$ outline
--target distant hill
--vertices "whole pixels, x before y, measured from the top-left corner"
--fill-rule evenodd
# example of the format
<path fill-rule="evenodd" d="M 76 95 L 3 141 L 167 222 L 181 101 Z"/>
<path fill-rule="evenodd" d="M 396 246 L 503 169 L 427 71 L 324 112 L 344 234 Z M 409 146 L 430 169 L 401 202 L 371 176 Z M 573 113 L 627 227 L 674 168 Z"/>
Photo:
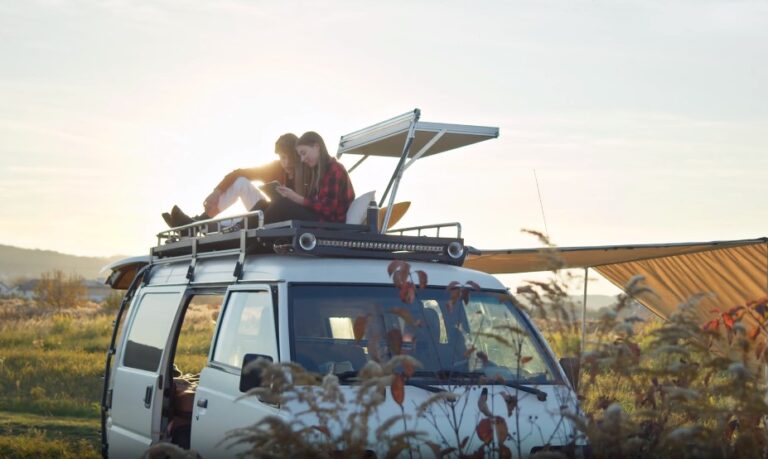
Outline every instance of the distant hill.
<path fill-rule="evenodd" d="M 102 257 L 85 257 L 65 254 L 48 250 L 26 249 L 0 244 L 0 280 L 11 280 L 23 277 L 32 278 L 38 278 L 42 273 L 57 269 L 61 270 L 67 273 L 75 273 L 87 279 L 98 279 L 101 268 L 114 261 L 125 257 L 122 256 Z"/>

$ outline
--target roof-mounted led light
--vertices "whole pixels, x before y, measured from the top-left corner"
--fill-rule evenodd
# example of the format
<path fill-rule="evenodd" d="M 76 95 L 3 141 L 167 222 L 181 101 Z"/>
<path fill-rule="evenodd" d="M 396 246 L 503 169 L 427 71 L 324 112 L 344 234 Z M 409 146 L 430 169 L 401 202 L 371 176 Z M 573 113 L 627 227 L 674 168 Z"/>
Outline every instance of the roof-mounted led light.
<path fill-rule="evenodd" d="M 303 250 L 307 251 L 311 251 L 317 246 L 317 241 L 315 235 L 311 233 L 302 233 L 299 238 L 299 245 Z"/>
<path fill-rule="evenodd" d="M 458 241 L 454 241 L 449 244 L 447 248 L 447 252 L 450 257 L 454 259 L 458 259 L 462 257 L 464 252 L 464 248 L 462 244 Z"/>
<path fill-rule="evenodd" d="M 444 246 L 439 245 L 417 244 L 413 244 L 386 242 L 362 241 L 352 241 L 325 239 L 320 239 L 317 244 L 324 247 L 334 247 L 356 249 L 377 250 L 393 252 L 397 251 L 406 252 L 439 253 L 444 251 Z"/>

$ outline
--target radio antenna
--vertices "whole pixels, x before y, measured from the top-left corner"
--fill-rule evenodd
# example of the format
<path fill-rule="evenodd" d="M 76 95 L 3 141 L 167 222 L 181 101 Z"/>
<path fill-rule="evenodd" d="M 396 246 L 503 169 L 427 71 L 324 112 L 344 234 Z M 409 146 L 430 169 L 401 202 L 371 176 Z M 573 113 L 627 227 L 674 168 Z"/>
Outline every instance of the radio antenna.
<path fill-rule="evenodd" d="M 534 167 L 533 172 L 536 184 L 541 213 L 545 230 L 545 234 L 549 240 L 549 236 L 550 237 L 547 226 L 547 223 L 544 210 L 543 201 L 541 195 L 539 184 L 535 168 Z"/>

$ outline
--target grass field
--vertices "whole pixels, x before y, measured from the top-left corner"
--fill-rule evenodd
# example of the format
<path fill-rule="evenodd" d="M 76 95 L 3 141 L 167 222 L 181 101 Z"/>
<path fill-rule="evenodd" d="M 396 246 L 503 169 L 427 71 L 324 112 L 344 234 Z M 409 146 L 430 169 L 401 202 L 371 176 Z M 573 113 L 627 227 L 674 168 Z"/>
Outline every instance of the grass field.
<path fill-rule="evenodd" d="M 17 300 L 0 300 L 0 457 L 100 457 L 99 412 L 106 352 L 115 313 L 102 310 L 100 305 L 91 303 L 75 310 L 55 311 L 41 309 L 32 304 Z M 207 305 L 193 306 L 185 325 L 186 332 L 177 352 L 177 364 L 186 371 L 200 371 L 205 361 L 213 322 Z"/>
<path fill-rule="evenodd" d="M 55 312 L 39 309 L 32 304 L 11 300 L 0 302 L 0 457 L 99 457 L 99 409 L 98 402 L 101 389 L 104 360 L 112 319 L 95 304 L 89 304 L 76 310 Z"/>
<path fill-rule="evenodd" d="M 74 458 L 92 458 L 101 457 L 99 450 L 99 420 L 94 418 L 64 417 L 43 416 L 16 412 L 0 412 L 0 457 L 27 458 L 53 457 Z"/>

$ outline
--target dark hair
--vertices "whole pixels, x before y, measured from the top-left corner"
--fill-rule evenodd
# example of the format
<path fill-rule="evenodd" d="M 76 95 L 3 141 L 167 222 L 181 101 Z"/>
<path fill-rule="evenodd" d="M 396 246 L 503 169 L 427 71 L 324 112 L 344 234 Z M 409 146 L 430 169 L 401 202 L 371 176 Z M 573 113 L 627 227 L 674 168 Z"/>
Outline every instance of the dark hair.
<path fill-rule="evenodd" d="M 331 157 L 321 136 L 317 133 L 313 131 L 307 131 L 296 141 L 296 148 L 300 145 L 311 146 L 318 145 L 319 147 L 320 154 L 317 165 L 313 168 L 311 168 L 311 174 L 309 184 L 309 194 L 316 194 L 319 190 L 319 186 L 320 180 L 325 173 L 331 160 Z"/>
<path fill-rule="evenodd" d="M 291 156 L 293 160 L 296 155 L 296 143 L 298 139 L 296 135 L 292 133 L 287 133 L 280 136 L 275 143 L 275 153 L 279 154 L 280 153 L 285 154 Z"/>
<path fill-rule="evenodd" d="M 294 185 L 293 189 L 302 196 L 306 195 L 308 189 L 308 185 L 305 181 L 305 177 L 309 176 L 308 167 L 299 160 L 296 148 L 298 137 L 292 133 L 285 133 L 279 137 L 275 143 L 275 154 L 285 154 L 289 158 L 290 164 L 293 168 L 294 172 L 293 176 L 294 180 Z"/>

